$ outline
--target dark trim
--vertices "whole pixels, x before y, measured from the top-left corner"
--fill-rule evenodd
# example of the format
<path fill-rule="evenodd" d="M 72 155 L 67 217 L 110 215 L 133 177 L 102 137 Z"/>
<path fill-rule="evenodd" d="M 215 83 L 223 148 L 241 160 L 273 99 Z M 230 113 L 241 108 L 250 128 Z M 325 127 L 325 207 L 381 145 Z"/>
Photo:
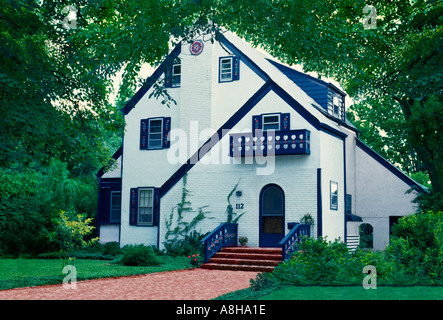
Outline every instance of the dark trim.
<path fill-rule="evenodd" d="M 322 235 L 322 193 L 321 174 L 321 168 L 317 168 L 317 237 L 323 236 Z"/>
<path fill-rule="evenodd" d="M 356 146 L 360 147 L 364 151 L 379 163 L 387 169 L 401 180 L 410 186 L 410 187 L 419 192 L 428 192 L 424 187 L 416 182 L 400 170 L 369 147 L 360 140 L 356 138 Z"/>
<path fill-rule="evenodd" d="M 112 155 L 112 159 L 117 160 L 118 160 L 119 157 L 122 156 L 123 152 L 123 146 L 119 146 L 121 147 Z M 103 166 L 98 172 L 96 175 L 99 180 L 100 180 L 105 173 Z"/>
<path fill-rule="evenodd" d="M 227 49 L 231 51 L 233 55 L 241 57 L 241 61 L 252 70 L 263 80 L 266 82 L 270 79 L 269 75 L 265 72 L 251 59 L 240 50 L 234 45 L 224 36 L 220 33 L 220 41 Z"/>
<path fill-rule="evenodd" d="M 129 101 L 128 101 L 123 109 L 123 112 L 125 115 L 129 113 L 141 99 L 149 90 L 160 76 L 164 73 L 167 66 L 172 65 L 181 52 L 181 43 L 179 43 L 171 52 L 150 77 L 146 80 L 142 86 Z"/>
<path fill-rule="evenodd" d="M 344 133 L 324 123 L 320 123 L 320 131 L 327 133 L 338 138 L 343 140 L 346 139 L 347 135 L 347 134 Z"/>

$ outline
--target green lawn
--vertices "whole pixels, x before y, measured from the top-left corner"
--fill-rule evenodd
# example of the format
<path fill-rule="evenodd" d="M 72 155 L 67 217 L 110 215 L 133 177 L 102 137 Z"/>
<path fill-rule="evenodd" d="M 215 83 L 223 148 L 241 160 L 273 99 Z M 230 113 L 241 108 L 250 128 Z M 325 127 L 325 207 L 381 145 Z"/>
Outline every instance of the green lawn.
<path fill-rule="evenodd" d="M 62 267 L 61 260 L 57 259 L 0 259 L 0 290 L 8 289 L 18 287 L 52 284 L 62 283 L 63 279 L 66 275 L 62 271 Z M 133 267 L 111 264 L 107 261 L 103 260 L 76 260 L 75 265 L 77 273 L 77 280 L 81 280 L 133 275 L 183 269 L 190 267 L 189 260 L 187 257 L 175 257 L 161 256 L 162 265 L 150 267 Z"/>
<path fill-rule="evenodd" d="M 436 287 L 424 286 L 398 287 L 384 286 L 378 286 L 377 289 L 365 289 L 361 286 L 334 287 L 330 286 L 294 286 L 277 290 L 260 298 L 260 300 L 443 300 L 443 286 Z"/>

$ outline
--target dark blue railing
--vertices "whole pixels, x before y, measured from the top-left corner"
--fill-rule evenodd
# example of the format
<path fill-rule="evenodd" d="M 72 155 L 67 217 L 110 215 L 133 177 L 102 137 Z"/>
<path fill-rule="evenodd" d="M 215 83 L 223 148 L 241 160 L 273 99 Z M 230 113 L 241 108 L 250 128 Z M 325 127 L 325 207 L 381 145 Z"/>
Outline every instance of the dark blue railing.
<path fill-rule="evenodd" d="M 284 261 L 290 258 L 295 251 L 296 251 L 301 240 L 306 237 L 310 237 L 310 225 L 304 224 L 298 224 L 293 227 L 285 237 L 279 243 L 282 247 L 282 257 Z"/>
<path fill-rule="evenodd" d="M 215 229 L 209 234 L 201 240 L 204 247 L 205 263 L 207 263 L 212 256 L 218 251 L 222 248 L 228 246 L 236 246 L 238 238 L 238 224 L 232 223 L 222 223 Z"/>

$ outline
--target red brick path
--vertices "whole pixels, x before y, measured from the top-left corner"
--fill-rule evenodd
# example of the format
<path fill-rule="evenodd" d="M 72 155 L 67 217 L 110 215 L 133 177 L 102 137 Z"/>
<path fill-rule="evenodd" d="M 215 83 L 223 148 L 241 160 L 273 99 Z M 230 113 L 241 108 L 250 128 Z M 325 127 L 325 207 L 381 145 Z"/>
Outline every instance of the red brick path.
<path fill-rule="evenodd" d="M 66 289 L 61 285 L 20 288 L 0 291 L 0 300 L 208 300 L 229 292 L 249 287 L 249 279 L 255 279 L 257 272 L 195 269 L 156 273 L 144 275 L 126 277 L 81 281 L 77 282 L 77 289 Z"/>

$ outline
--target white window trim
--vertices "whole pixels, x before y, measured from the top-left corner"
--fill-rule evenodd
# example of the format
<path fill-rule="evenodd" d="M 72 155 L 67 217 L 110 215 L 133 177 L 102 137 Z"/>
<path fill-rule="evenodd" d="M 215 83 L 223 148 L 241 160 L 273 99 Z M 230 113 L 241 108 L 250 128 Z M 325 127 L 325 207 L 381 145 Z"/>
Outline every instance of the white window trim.
<path fill-rule="evenodd" d="M 148 130 L 147 141 L 148 147 L 147 147 L 149 150 L 154 149 L 162 149 L 163 147 L 163 118 L 152 118 L 148 120 Z M 151 141 L 151 137 L 150 139 L 151 133 L 151 121 L 157 121 L 159 120 L 161 121 L 160 142 L 160 146 L 152 146 L 150 145 Z M 158 133 L 153 133 L 156 134 L 160 134 Z M 156 141 L 158 141 L 157 139 Z"/>
<path fill-rule="evenodd" d="M 181 67 L 180 68 L 180 73 L 175 73 L 175 66 L 181 66 L 181 65 L 181 63 L 175 63 L 174 65 L 173 63 L 171 74 L 172 79 L 170 80 L 172 81 L 171 86 L 174 87 L 180 87 L 181 85 Z M 174 77 L 175 77 L 178 76 L 180 77 L 180 82 L 177 84 L 174 83 Z"/>
<path fill-rule="evenodd" d="M 341 109 L 340 102 L 340 97 L 338 95 L 334 95 L 333 97 L 332 108 L 332 114 L 339 117 L 340 115 L 340 107 Z M 335 102 L 337 102 L 337 112 L 335 112 Z"/>
<path fill-rule="evenodd" d="M 137 218 L 137 225 L 145 225 L 149 226 L 153 225 L 154 215 L 154 188 L 139 188 L 138 191 L 138 196 L 137 213 L 138 211 Z M 152 194 L 152 201 L 151 206 L 142 206 L 140 205 L 141 195 L 142 191 L 148 191 L 146 190 L 151 190 Z M 140 220 L 141 212 L 140 208 L 151 208 L 151 222 L 141 222 Z"/>
<path fill-rule="evenodd" d="M 277 131 L 281 130 L 281 114 L 277 113 L 275 114 L 262 114 L 262 127 L 263 131 L 267 131 L 269 129 L 265 129 L 265 120 L 264 122 L 265 117 L 272 117 L 276 116 L 278 117 L 278 121 L 276 122 L 268 123 L 266 124 L 275 124 L 275 123 L 279 126 L 278 127 L 277 129 L 271 129 Z"/>
<path fill-rule="evenodd" d="M 219 81 L 222 82 L 228 82 L 233 81 L 233 71 L 234 73 L 233 66 L 233 57 L 223 57 L 225 58 L 220 58 L 219 73 Z M 223 61 L 227 61 L 228 59 L 230 62 L 230 68 L 228 69 L 223 69 Z M 222 74 L 228 74 L 229 72 L 230 76 L 229 78 L 222 78 Z"/>

